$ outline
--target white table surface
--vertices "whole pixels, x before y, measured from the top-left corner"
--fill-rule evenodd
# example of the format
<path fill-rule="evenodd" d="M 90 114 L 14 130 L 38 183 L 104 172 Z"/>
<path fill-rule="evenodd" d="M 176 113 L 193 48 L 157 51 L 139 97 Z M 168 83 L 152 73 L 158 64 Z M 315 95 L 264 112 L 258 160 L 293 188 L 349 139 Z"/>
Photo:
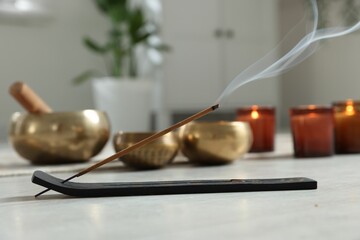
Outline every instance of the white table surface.
<path fill-rule="evenodd" d="M 203 179 L 246 178 L 273 178 L 302 176 L 312 178 L 318 181 L 318 190 L 262 192 L 152 196 L 91 198 L 71 198 L 52 191 L 35 200 L 33 196 L 44 188 L 31 183 L 31 174 L 23 170 L 37 168 L 18 158 L 9 148 L 4 147 L 0 148 L 0 176 L 2 170 L 7 172 L 0 180 L 0 239 L 116 239 L 233 239 L 360 239 L 360 154 L 336 155 L 332 157 L 308 159 L 293 159 L 291 140 L 288 135 L 282 135 L 277 139 L 276 152 L 268 154 L 249 154 L 244 158 L 230 165 L 220 166 L 197 167 L 180 162 L 160 170 L 148 171 L 136 171 L 130 170 L 117 163 L 81 177 L 76 181 L 83 182 L 103 182 L 128 181 Z M 60 166 L 58 170 L 54 169 L 53 175 L 62 178 L 70 177 L 75 172 L 67 172 Z M 16 169 L 11 169 L 11 165 L 6 161 L 9 157 L 14 160 Z M 22 172 L 17 175 L 7 174 L 11 170 Z"/>

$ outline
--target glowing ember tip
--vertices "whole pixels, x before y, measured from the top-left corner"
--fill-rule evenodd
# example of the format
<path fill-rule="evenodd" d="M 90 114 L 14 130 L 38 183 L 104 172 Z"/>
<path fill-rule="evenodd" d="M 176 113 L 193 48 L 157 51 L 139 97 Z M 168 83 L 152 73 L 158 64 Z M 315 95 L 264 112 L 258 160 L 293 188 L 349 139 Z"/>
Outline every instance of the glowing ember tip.
<path fill-rule="evenodd" d="M 219 108 L 219 104 L 217 104 L 211 107 L 212 110 L 217 110 L 215 109 Z"/>

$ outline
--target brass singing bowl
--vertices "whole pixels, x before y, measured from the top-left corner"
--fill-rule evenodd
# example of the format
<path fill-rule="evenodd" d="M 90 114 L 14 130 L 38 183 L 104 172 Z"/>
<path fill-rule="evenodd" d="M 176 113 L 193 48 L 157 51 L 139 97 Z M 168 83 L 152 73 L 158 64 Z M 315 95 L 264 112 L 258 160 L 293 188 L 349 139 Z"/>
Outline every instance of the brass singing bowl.
<path fill-rule="evenodd" d="M 147 144 L 141 147 L 136 149 L 125 155 L 119 159 L 127 166 L 139 169 L 154 169 L 163 167 L 168 164 L 171 163 L 177 154 L 179 149 L 179 144 L 178 139 L 176 134 L 170 132 Z M 140 133 L 142 132 L 119 132 L 114 135 L 113 142 L 114 147 L 117 152 L 129 147 L 142 140 L 154 134 L 154 133 L 147 132 Z"/>
<path fill-rule="evenodd" d="M 222 164 L 229 163 L 241 158 L 244 154 L 248 152 L 251 146 L 253 140 L 251 128 L 248 123 L 237 121 L 220 121 L 218 122 L 192 122 L 180 128 L 179 135 L 182 153 L 192 162 L 202 164 Z"/>
<path fill-rule="evenodd" d="M 85 110 L 74 112 L 57 112 L 40 114 L 22 113 L 17 112 L 12 115 L 10 127 L 9 138 L 13 147 L 19 155 L 35 164 L 55 164 L 62 163 L 83 162 L 98 154 L 104 147 L 110 136 L 110 125 L 106 113 L 94 110 Z"/>

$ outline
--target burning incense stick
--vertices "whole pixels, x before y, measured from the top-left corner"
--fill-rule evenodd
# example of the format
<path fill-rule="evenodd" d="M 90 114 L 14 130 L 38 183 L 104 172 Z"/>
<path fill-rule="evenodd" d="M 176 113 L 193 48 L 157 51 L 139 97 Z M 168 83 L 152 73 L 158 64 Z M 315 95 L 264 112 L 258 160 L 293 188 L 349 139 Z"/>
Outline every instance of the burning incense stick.
<path fill-rule="evenodd" d="M 184 125 L 205 115 L 215 110 L 219 107 L 219 104 L 216 104 L 197 113 L 173 125 L 168 128 L 163 130 L 148 137 L 127 148 L 122 150 L 107 158 L 85 169 L 63 181 L 61 182 L 63 183 L 67 182 L 76 177 L 78 177 L 98 168 L 103 165 L 121 157 L 138 148 L 157 139 L 158 138 Z M 35 195 L 35 197 L 37 197 L 50 190 L 51 189 L 47 189 Z"/>
<path fill-rule="evenodd" d="M 28 112 L 33 113 L 47 113 L 52 112 L 52 110 L 35 92 L 26 84 L 22 82 L 15 82 L 10 86 L 9 91 L 12 96 L 19 102 L 19 104 L 23 106 Z"/>

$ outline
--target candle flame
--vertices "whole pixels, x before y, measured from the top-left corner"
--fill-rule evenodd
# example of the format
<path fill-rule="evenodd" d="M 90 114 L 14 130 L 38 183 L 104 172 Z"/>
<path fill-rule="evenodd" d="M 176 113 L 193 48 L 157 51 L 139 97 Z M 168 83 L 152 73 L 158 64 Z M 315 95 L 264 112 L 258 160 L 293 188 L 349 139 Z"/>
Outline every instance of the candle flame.
<path fill-rule="evenodd" d="M 346 105 L 353 105 L 354 103 L 352 99 L 347 99 L 346 101 Z"/>
<path fill-rule="evenodd" d="M 259 114 L 258 111 L 254 110 L 251 112 L 251 118 L 254 119 L 258 119 L 259 118 Z"/>
<path fill-rule="evenodd" d="M 308 108 L 309 110 L 313 110 L 317 108 L 316 107 L 315 105 L 309 105 Z"/>
<path fill-rule="evenodd" d="M 308 115 L 309 118 L 313 118 L 317 116 L 319 114 L 313 113 L 315 112 L 310 112 Z M 316 105 L 308 105 L 307 108 L 309 110 L 315 110 L 316 109 Z"/>
<path fill-rule="evenodd" d="M 355 113 L 354 107 L 351 103 L 351 105 L 347 105 L 345 109 L 345 114 L 348 115 L 354 115 Z"/>

